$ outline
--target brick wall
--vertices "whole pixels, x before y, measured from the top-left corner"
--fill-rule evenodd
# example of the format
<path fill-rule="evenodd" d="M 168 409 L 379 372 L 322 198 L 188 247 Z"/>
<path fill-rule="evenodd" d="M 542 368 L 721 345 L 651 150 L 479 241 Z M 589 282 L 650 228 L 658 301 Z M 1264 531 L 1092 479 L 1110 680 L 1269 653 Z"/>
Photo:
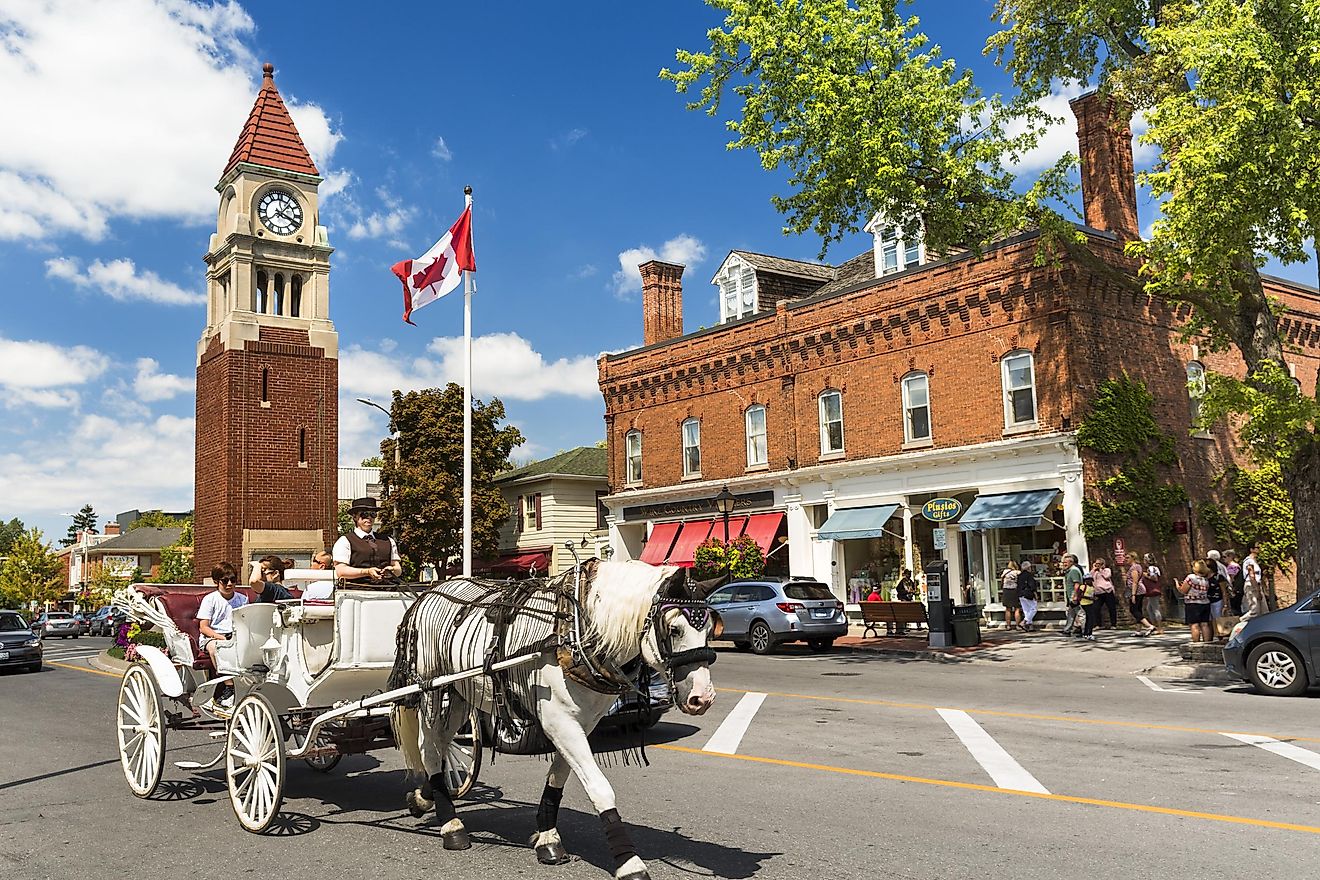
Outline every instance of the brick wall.
<path fill-rule="evenodd" d="M 259 341 L 246 343 L 244 349 L 225 351 L 214 338 L 198 366 L 196 417 L 195 572 L 198 580 L 206 576 L 217 561 L 241 562 L 243 529 L 320 529 L 325 547 L 335 538 L 337 478 L 337 361 L 309 345 L 306 331 L 262 327 Z M 305 430 L 305 466 L 299 466 L 299 429 Z M 262 372 L 267 370 L 266 393 L 269 406 L 262 406 Z"/>

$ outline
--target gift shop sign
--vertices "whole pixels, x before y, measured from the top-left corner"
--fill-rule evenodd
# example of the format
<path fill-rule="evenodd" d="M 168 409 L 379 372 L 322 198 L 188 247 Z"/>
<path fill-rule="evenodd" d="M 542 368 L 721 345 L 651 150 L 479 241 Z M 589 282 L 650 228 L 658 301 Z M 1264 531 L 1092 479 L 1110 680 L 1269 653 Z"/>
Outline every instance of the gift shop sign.
<path fill-rule="evenodd" d="M 921 515 L 926 519 L 933 522 L 942 523 L 951 521 L 960 515 L 963 509 L 961 502 L 954 498 L 935 498 L 926 502 L 921 509 Z"/>

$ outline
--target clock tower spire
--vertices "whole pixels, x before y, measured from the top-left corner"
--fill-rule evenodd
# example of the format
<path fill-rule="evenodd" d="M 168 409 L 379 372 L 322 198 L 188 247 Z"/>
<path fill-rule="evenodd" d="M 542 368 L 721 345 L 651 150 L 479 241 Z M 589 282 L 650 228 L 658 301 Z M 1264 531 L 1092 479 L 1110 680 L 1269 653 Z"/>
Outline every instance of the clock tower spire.
<path fill-rule="evenodd" d="M 322 180 L 276 87 L 273 65 L 266 63 L 258 96 L 219 180 L 217 226 L 207 251 L 207 321 L 198 343 L 197 374 L 195 517 L 195 573 L 202 579 L 220 560 L 240 564 L 270 553 L 304 559 L 333 542 L 337 520 L 337 334 L 329 316 L 329 246 L 325 227 L 319 224 L 318 187 Z"/>

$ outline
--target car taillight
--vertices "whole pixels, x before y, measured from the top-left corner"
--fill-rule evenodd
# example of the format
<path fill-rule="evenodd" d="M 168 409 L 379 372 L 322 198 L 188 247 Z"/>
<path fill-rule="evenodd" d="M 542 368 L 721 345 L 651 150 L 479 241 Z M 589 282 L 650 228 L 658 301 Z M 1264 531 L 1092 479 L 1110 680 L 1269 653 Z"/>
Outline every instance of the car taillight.
<path fill-rule="evenodd" d="M 845 604 L 841 601 L 836 601 L 834 604 L 835 609 L 838 611 L 843 611 L 845 608 Z"/>
<path fill-rule="evenodd" d="M 785 613 L 794 613 L 800 610 L 804 607 L 802 604 L 794 602 L 780 602 L 775 604 L 779 610 Z"/>

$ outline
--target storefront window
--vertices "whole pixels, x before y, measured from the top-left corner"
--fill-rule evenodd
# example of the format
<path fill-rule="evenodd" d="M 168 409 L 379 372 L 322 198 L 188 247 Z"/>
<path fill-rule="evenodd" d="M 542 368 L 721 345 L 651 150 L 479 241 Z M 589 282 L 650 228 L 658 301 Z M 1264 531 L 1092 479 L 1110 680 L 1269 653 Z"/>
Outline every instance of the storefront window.
<path fill-rule="evenodd" d="M 1029 527 L 991 530 L 988 535 L 994 577 L 991 586 L 991 602 L 1000 602 L 1000 576 L 1010 559 L 1020 564 L 1023 559 L 1029 559 L 1033 564 L 1033 569 L 1040 587 L 1038 599 L 1042 604 L 1065 602 L 1065 598 L 1059 563 L 1062 553 L 1066 552 L 1066 534 L 1048 521 L 1042 529 Z"/>
<path fill-rule="evenodd" d="M 904 558 L 904 543 L 899 534 L 885 534 L 875 538 L 844 540 L 839 542 L 843 548 L 845 570 L 847 574 L 847 600 L 854 603 L 865 599 L 872 589 L 878 589 L 886 601 L 895 599 L 894 590 L 899 578 Z M 890 524 L 901 529 L 901 521 L 894 519 Z"/>

